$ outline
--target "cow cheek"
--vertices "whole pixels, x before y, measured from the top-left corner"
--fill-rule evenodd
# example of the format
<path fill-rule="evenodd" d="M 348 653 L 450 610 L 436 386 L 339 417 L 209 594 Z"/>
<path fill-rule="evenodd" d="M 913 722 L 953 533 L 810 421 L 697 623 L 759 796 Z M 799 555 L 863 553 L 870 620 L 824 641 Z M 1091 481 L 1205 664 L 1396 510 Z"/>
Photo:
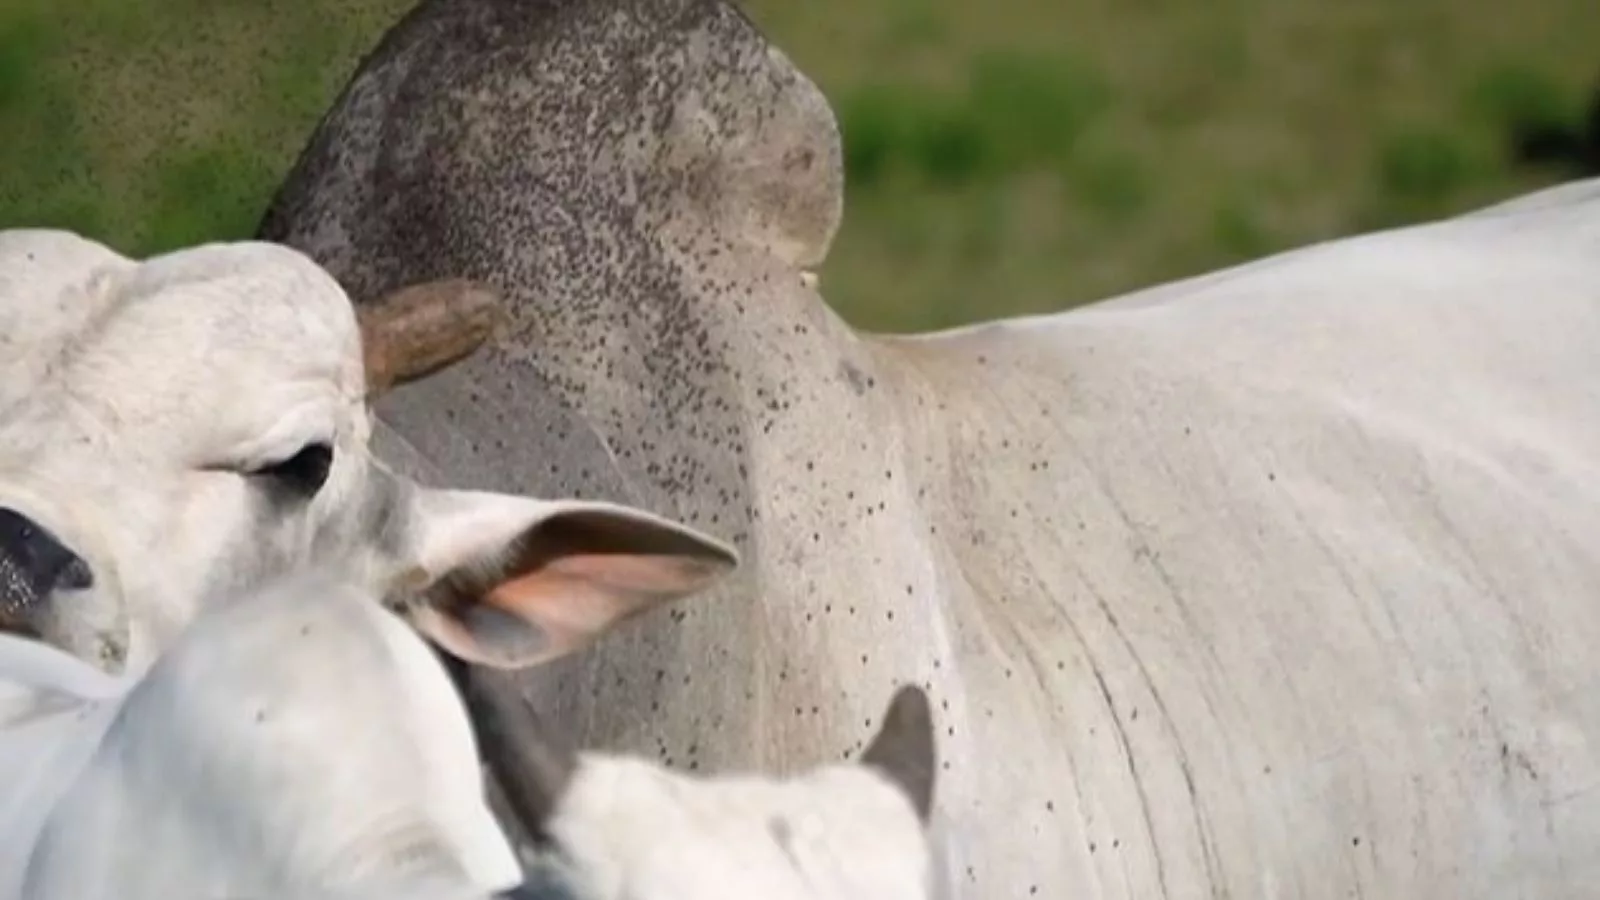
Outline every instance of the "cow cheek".
<path fill-rule="evenodd" d="M 284 521 L 261 501 L 246 478 L 232 473 L 210 473 L 183 488 L 166 507 L 172 512 L 161 520 L 147 547 L 159 553 L 157 557 L 138 560 L 139 570 L 152 573 L 151 585 L 161 585 L 167 594 L 166 598 L 147 598 L 145 602 L 174 609 L 174 617 L 184 621 L 193 617 L 212 596 L 234 592 L 265 581 L 275 571 L 282 571 L 298 540 L 284 528 Z"/>

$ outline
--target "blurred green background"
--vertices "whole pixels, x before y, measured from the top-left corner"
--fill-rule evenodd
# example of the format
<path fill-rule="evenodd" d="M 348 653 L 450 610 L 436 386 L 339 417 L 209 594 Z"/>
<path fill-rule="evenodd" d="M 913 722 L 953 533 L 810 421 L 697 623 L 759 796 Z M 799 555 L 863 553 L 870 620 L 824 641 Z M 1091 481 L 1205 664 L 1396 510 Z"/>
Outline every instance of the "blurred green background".
<path fill-rule="evenodd" d="M 1511 166 L 1505 146 L 1514 126 L 1576 124 L 1600 73 L 1600 7 L 1588 0 L 1079 0 L 749 0 L 746 10 L 825 90 L 841 115 L 848 165 L 847 220 L 822 277 L 831 302 L 857 325 L 882 329 L 930 328 L 1004 314 L 1056 309 L 1327 237 L 1448 214 L 1569 177 L 1560 169 Z M 0 0 L 0 225 L 66 225 L 138 254 L 202 240 L 248 236 L 276 184 L 360 57 L 414 0 Z"/>

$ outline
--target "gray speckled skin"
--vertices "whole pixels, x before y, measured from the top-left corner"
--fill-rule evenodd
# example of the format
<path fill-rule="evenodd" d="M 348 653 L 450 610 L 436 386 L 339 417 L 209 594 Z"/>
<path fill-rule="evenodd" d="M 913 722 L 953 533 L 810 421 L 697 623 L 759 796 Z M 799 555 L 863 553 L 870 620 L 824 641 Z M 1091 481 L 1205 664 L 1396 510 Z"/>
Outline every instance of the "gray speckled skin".
<path fill-rule="evenodd" d="M 483 279 L 507 292 L 510 315 L 492 349 L 380 403 L 379 451 L 414 474 L 445 473 L 452 485 L 619 499 L 683 519 L 735 543 L 747 561 L 735 583 L 611 639 L 599 650 L 522 679 L 582 745 L 640 750 L 681 766 L 802 766 L 860 749 L 896 682 L 925 673 L 910 657 L 859 662 L 844 682 L 812 655 L 833 640 L 860 658 L 856 635 L 819 636 L 824 616 L 854 615 L 871 591 L 851 573 L 883 557 L 831 526 L 874 514 L 887 465 L 857 453 L 848 464 L 878 473 L 859 493 L 844 489 L 850 473 L 829 469 L 829 458 L 859 450 L 871 430 L 871 359 L 850 349 L 851 334 L 802 283 L 801 270 L 821 262 L 841 215 L 842 175 L 837 127 L 825 98 L 730 5 L 694 0 L 539 3 L 451 0 L 425 3 L 388 34 L 323 123 L 263 221 L 259 236 L 303 248 L 332 272 L 359 302 L 439 273 Z M 832 480 L 831 504 L 786 512 L 783 498 L 752 496 L 753 468 L 780 466 L 783 497 L 798 499 Z M 806 517 L 789 536 L 764 550 L 758 521 L 771 514 Z M 776 550 L 785 553 L 784 586 L 755 595 Z M 785 458 L 751 449 L 762 437 Z M 896 601 L 915 603 L 896 577 Z M 826 572 L 796 565 L 826 558 Z"/>
<path fill-rule="evenodd" d="M 829 417 L 845 412 L 829 396 L 856 397 L 842 380 L 813 386 L 789 360 L 835 351 L 829 331 L 841 327 L 801 289 L 797 267 L 821 259 L 841 211 L 839 147 L 831 112 L 822 96 L 728 7 L 714 2 L 426 2 L 387 36 L 320 130 L 263 222 L 260 236 L 304 249 L 330 269 L 357 300 L 444 272 L 487 280 L 507 292 L 511 314 L 492 350 L 388 398 L 377 411 L 409 447 L 392 448 L 394 434 L 379 435 L 379 449 L 468 487 L 499 485 L 540 495 L 621 498 L 702 526 L 752 553 L 760 511 L 750 495 L 751 437 L 796 419 L 798 406 Z M 650 739 L 649 749 L 680 764 L 749 761 L 749 746 L 706 739 L 707 726 L 747 735 L 764 715 L 763 706 L 732 702 L 755 694 L 750 678 L 719 679 L 709 667 L 733 643 L 762 635 L 761 608 L 750 596 L 760 563 L 713 599 L 689 603 L 555 673 L 540 674 L 590 747 Z M 861 701 L 863 708 L 882 709 L 888 684 Z"/>
<path fill-rule="evenodd" d="M 507 681 L 473 672 L 490 690 L 522 690 L 582 747 L 650 753 L 679 767 L 793 769 L 858 750 L 898 681 L 924 683 L 939 726 L 938 823 L 955 897 L 1581 897 L 1600 879 L 1600 804 L 1571 802 L 1599 783 L 1600 706 L 1588 700 L 1600 678 L 1600 563 L 1591 536 L 1600 533 L 1600 201 L 1592 184 L 1420 229 L 1328 244 L 1069 313 L 911 338 L 859 335 L 838 320 L 801 276 L 823 258 L 839 217 L 842 183 L 837 129 L 824 98 L 736 12 L 717 0 L 426 0 L 366 61 L 276 198 L 260 233 L 310 252 L 362 302 L 391 287 L 437 277 L 481 277 L 507 292 L 511 316 L 490 349 L 383 402 L 378 450 L 405 469 L 470 487 L 624 499 L 734 540 L 746 564 L 724 589 L 644 619 L 575 658 Z"/>

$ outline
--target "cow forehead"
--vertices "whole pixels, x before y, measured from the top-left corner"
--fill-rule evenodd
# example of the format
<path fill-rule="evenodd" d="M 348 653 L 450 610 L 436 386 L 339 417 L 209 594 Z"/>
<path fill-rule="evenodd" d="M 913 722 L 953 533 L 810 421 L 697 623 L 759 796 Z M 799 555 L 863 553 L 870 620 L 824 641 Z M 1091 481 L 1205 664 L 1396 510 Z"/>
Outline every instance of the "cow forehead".
<path fill-rule="evenodd" d="M 210 244 L 137 261 L 70 233 L 38 230 L 0 232 L 0 406 L 12 406 L 25 397 L 92 399 L 111 405 L 127 419 L 159 417 L 167 410 L 220 410 L 296 385 L 346 397 L 361 391 L 358 329 L 347 297 L 333 279 L 300 253 L 277 245 L 254 242 Z"/>

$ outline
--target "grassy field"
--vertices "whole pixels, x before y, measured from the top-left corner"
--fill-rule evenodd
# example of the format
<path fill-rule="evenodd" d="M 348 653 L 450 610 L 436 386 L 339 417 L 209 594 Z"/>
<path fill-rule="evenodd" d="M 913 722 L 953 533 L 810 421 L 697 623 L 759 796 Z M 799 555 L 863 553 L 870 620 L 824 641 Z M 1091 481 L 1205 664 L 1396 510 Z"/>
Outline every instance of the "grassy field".
<path fill-rule="evenodd" d="M 995 315 L 1055 309 L 1325 237 L 1450 213 L 1559 179 L 1557 172 L 1513 172 L 1504 155 L 1505 132 L 1513 119 L 1574 120 L 1600 73 L 1600 15 L 1592 0 L 1526 0 L 1516 10 L 1497 0 L 990 0 L 749 0 L 750 14 L 830 95 L 844 125 L 849 181 L 846 223 L 824 275 L 830 300 L 854 323 L 883 330 L 937 327 Z M 72 226 L 133 253 L 250 232 L 268 196 L 358 58 L 413 0 L 5 0 L 0 9 L 0 223 Z"/>

